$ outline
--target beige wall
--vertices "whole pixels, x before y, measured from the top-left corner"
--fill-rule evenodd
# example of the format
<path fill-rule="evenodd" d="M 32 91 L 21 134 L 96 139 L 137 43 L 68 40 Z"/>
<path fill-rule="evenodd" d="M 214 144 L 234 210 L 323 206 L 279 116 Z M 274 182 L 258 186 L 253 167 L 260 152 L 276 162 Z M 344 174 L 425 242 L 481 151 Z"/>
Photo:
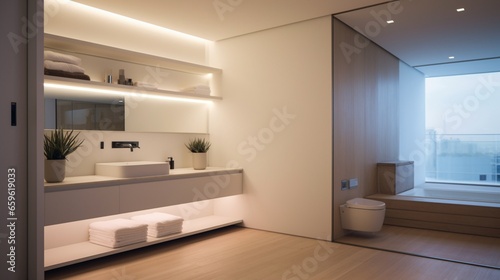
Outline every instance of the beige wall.
<path fill-rule="evenodd" d="M 222 89 L 224 101 L 215 103 L 210 118 L 210 136 L 213 142 L 211 162 L 217 165 L 237 164 L 244 168 L 244 195 L 237 201 L 227 201 L 226 207 L 219 203 L 216 207 L 226 214 L 243 216 L 245 226 L 260 229 L 322 239 L 331 239 L 331 165 L 332 161 L 331 136 L 331 17 L 329 16 L 217 42 L 214 51 L 215 66 L 223 69 Z"/>
<path fill-rule="evenodd" d="M 376 179 L 376 162 L 397 160 L 399 151 L 398 95 L 399 83 L 398 78 L 399 60 L 376 45 L 367 41 L 356 32 L 334 18 L 333 31 L 333 57 L 334 61 L 333 80 L 334 87 L 333 94 L 333 218 L 333 234 L 336 239 L 344 234 L 340 224 L 339 206 L 354 197 L 363 197 L 377 192 Z M 357 188 L 345 191 L 340 190 L 342 179 L 357 178 L 359 183 Z"/>

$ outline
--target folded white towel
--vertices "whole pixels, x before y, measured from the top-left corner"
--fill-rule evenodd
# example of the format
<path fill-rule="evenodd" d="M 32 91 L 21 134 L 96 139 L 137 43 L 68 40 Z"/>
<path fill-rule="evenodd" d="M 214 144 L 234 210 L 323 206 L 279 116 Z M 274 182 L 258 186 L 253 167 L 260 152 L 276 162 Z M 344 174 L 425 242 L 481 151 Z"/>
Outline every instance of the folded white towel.
<path fill-rule="evenodd" d="M 48 60 L 56 62 L 62 62 L 72 64 L 74 65 L 81 66 L 81 59 L 77 57 L 70 55 L 59 53 L 53 51 L 45 50 L 44 53 L 44 60 Z"/>
<path fill-rule="evenodd" d="M 99 239 L 108 241 L 113 242 L 123 242 L 129 240 L 142 240 L 147 234 L 145 231 L 144 233 L 133 235 L 132 235 L 125 237 L 116 237 L 118 238 L 106 236 L 105 235 L 93 234 L 89 235 L 89 238 Z"/>
<path fill-rule="evenodd" d="M 147 229 L 147 224 L 140 222 L 127 219 L 121 218 L 117 219 L 102 221 L 92 223 L 89 225 L 89 229 L 99 231 L 110 233 L 117 235 L 130 233 L 141 229 L 142 228 L 143 230 Z"/>
<path fill-rule="evenodd" d="M 73 73 L 83 73 L 86 71 L 83 67 L 76 65 L 68 63 L 63 62 L 59 62 L 48 60 L 44 60 L 44 67 L 47 69 L 54 70 L 58 70 Z"/>
<path fill-rule="evenodd" d="M 130 233 L 124 234 L 116 234 L 108 232 L 98 231 L 91 229 L 89 231 L 89 236 L 100 237 L 115 240 L 125 240 L 127 239 L 140 237 L 147 234 L 147 229 L 141 229 L 141 231 L 135 231 Z"/>
<path fill-rule="evenodd" d="M 155 212 L 150 214 L 139 215 L 131 217 L 132 220 L 143 222 L 148 224 L 147 236 L 159 237 L 171 234 L 182 232 L 182 228 L 184 219 L 181 217 L 165 213 Z"/>
<path fill-rule="evenodd" d="M 179 224 L 174 224 L 166 226 L 156 225 L 150 225 L 149 224 L 148 229 L 160 230 L 159 231 L 165 230 L 169 230 L 181 228 L 183 227 L 183 224 L 181 223 L 177 223 Z"/>
<path fill-rule="evenodd" d="M 148 224 L 126 219 L 114 219 L 112 220 L 102 221 L 91 223 L 89 226 L 89 241 L 96 244 L 108 247 L 115 248 L 145 241 L 147 240 L 147 236 Z"/>
<path fill-rule="evenodd" d="M 152 237 L 156 237 L 156 238 L 182 232 L 182 227 L 179 227 L 179 228 L 167 230 L 160 230 L 148 229 L 147 235 Z"/>
<path fill-rule="evenodd" d="M 141 242 L 145 242 L 147 240 L 147 236 L 145 234 L 143 237 L 135 239 L 122 240 L 116 241 L 91 236 L 89 239 L 90 242 L 96 244 L 112 248 L 115 248 L 133 244 Z"/>

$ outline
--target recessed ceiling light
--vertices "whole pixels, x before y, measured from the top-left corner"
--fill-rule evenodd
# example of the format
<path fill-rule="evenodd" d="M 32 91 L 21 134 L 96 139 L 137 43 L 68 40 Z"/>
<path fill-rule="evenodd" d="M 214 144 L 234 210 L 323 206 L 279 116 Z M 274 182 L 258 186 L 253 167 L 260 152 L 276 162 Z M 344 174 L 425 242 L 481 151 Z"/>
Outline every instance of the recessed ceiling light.
<path fill-rule="evenodd" d="M 459 12 L 464 12 L 465 10 L 465 8 L 457 8 L 456 11 Z"/>
<path fill-rule="evenodd" d="M 394 20 L 388 20 L 386 21 L 389 25 L 390 24 L 394 23 Z"/>
<path fill-rule="evenodd" d="M 452 56 L 447 57 L 450 59 L 454 59 L 456 57 Z"/>

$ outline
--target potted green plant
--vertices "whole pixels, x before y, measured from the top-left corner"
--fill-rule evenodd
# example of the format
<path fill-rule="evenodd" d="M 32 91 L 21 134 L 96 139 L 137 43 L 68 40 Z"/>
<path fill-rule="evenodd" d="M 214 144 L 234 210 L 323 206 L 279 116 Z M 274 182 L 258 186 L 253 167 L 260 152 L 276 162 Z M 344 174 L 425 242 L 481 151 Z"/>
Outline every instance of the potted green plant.
<path fill-rule="evenodd" d="M 44 144 L 45 166 L 45 180 L 50 183 L 58 182 L 62 182 L 65 177 L 66 164 L 67 156 L 73 152 L 83 144 L 83 140 L 78 140 L 79 133 L 73 135 L 73 130 L 69 131 L 64 131 L 63 127 L 50 132 L 50 134 L 44 134 Z"/>
<path fill-rule="evenodd" d="M 203 138 L 193 138 L 195 139 L 190 139 L 188 143 L 184 144 L 191 153 L 192 153 L 193 161 L 193 168 L 196 170 L 202 170 L 206 169 L 207 162 L 206 157 L 207 152 L 209 149 L 211 145 L 211 143 L 207 140 Z"/>

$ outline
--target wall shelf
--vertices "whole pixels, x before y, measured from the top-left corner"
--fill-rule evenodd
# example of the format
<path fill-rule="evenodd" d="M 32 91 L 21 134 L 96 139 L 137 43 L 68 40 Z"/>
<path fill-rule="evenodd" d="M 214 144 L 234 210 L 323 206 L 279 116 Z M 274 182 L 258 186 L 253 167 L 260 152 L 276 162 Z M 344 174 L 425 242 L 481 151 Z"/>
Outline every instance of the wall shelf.
<path fill-rule="evenodd" d="M 165 237 L 157 238 L 148 237 L 148 241 L 113 249 L 87 242 L 82 242 L 45 250 L 45 270 L 49 270 L 73 264 L 119 253 L 172 240 L 173 240 L 224 227 L 241 223 L 242 219 L 236 219 L 218 216 L 210 216 L 206 217 L 184 221 L 183 230 L 181 233 L 166 236 Z"/>
<path fill-rule="evenodd" d="M 44 46 L 49 48 L 61 50 L 70 51 L 74 53 L 88 55 L 121 61 L 147 65 L 157 66 L 163 68 L 175 70 L 188 73 L 199 74 L 219 74 L 223 71 L 218 68 L 171 59 L 128 50 L 84 41 L 45 33 L 44 36 Z"/>
<path fill-rule="evenodd" d="M 57 97 L 61 99 L 67 98 L 69 94 L 82 101 L 95 100 L 100 98 L 108 101 L 112 100 L 113 94 L 120 95 L 144 94 L 155 97 L 179 98 L 187 100 L 222 100 L 221 95 L 218 91 L 222 70 L 218 68 L 147 54 L 85 41 L 49 34 L 44 34 L 44 45 L 46 49 L 78 56 L 86 62 L 86 73 L 91 77 L 91 81 L 51 76 L 45 76 L 45 96 L 53 98 Z M 111 69 L 117 71 L 122 67 L 126 72 L 141 81 L 141 75 L 149 74 L 148 78 L 159 79 L 158 89 L 104 83 L 104 74 Z M 208 78 L 212 95 L 196 94 L 181 91 L 184 88 L 205 84 Z M 153 75 L 144 70 L 145 66 L 154 69 L 163 69 L 169 77 L 168 81 L 156 77 L 157 73 Z M 47 87 L 48 83 L 57 87 Z M 82 90 L 88 88 L 88 93 Z M 109 95 L 104 93 L 111 93 L 111 99 Z"/>
<path fill-rule="evenodd" d="M 57 99 L 67 99 L 68 95 L 72 96 L 72 100 L 100 100 L 105 101 L 120 98 L 127 96 L 138 96 L 142 94 L 145 94 L 152 97 L 169 97 L 173 99 L 196 100 L 203 100 L 207 101 L 214 100 L 222 100 L 222 97 L 188 93 L 186 92 L 170 91 L 158 89 L 152 89 L 140 87 L 113 84 L 59 77 L 46 75 L 44 81 L 44 87 L 45 97 Z"/>

